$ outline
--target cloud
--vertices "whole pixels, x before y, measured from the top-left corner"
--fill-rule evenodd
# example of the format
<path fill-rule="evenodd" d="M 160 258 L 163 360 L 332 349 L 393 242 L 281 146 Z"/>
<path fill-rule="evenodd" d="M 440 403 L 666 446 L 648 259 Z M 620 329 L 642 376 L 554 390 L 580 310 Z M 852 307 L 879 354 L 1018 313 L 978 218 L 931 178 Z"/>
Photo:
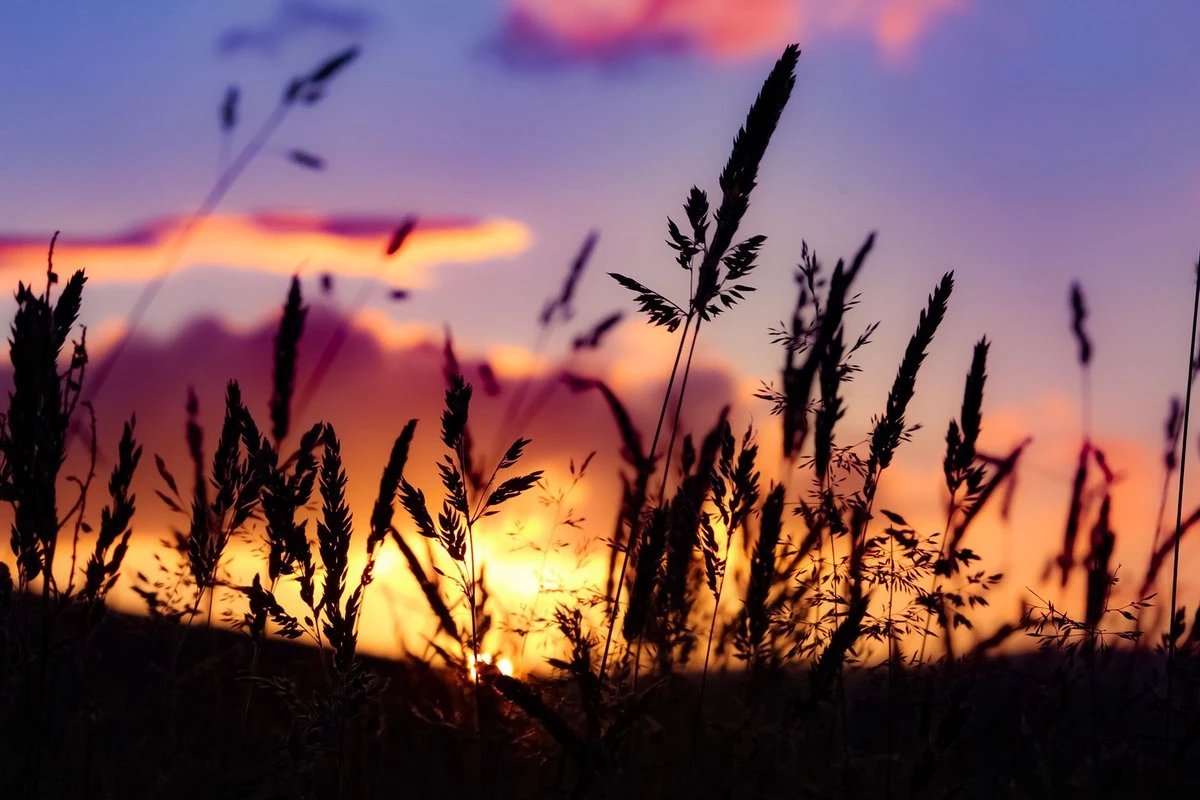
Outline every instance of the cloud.
<path fill-rule="evenodd" d="M 251 52 L 270 56 L 274 55 L 291 40 L 307 36 L 327 34 L 342 37 L 362 37 L 375 22 L 375 14 L 367 8 L 316 2 L 312 0 L 281 0 L 272 16 L 260 22 L 230 27 L 221 33 L 216 44 L 217 53 L 228 55 L 244 52 Z"/>
<path fill-rule="evenodd" d="M 785 43 L 835 35 L 868 36 L 885 59 L 893 60 L 906 58 L 922 36 L 942 17 L 962 9 L 967 0 L 845 0 L 836 3 L 817 0 L 509 0 L 499 41 L 499 53 L 509 63 L 520 66 L 555 66 L 581 63 L 618 64 L 651 54 L 689 54 L 728 60 L 776 53 Z"/>
<path fill-rule="evenodd" d="M 968 0 L 850 0 L 844 3 L 812 3 L 813 8 L 809 18 L 814 34 L 842 32 L 868 35 L 874 42 L 881 55 L 890 60 L 904 59 L 909 56 L 920 39 L 941 18 L 963 10 Z"/>
<path fill-rule="evenodd" d="M 798 21 L 796 4 L 790 0 L 622 0 L 512 0 L 505 16 L 500 51 L 514 63 L 551 64 L 578 62 L 618 62 L 649 53 L 699 53 L 721 57 L 755 55 L 784 43 Z"/>
<path fill-rule="evenodd" d="M 307 272 L 325 272 L 346 276 L 384 276 L 418 286 L 427 282 L 430 267 L 451 263 L 472 263 L 516 256 L 530 247 L 531 234 L 523 224 L 510 220 L 422 219 L 399 253 L 384 262 L 384 250 L 399 218 L 376 216 L 335 216 L 312 213 L 271 211 L 260 213 L 215 216 L 204 220 L 192 236 L 177 266 L 199 265 L 254 269 L 291 275 L 302 265 Z M 62 235 L 55 249 L 55 264 L 60 273 L 84 267 L 93 282 L 144 281 L 159 276 L 186 221 L 182 216 L 143 223 L 121 233 L 88 237 Z M 28 279 L 45 270 L 47 238 L 0 234 L 0 273 L 9 272 Z"/>

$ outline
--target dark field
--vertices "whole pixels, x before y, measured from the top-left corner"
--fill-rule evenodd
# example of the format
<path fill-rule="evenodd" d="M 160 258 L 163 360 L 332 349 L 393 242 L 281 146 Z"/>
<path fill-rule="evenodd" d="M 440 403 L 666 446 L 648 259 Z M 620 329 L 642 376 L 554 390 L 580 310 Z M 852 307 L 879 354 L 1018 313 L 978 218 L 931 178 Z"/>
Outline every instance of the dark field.
<path fill-rule="evenodd" d="M 1155 694 L 1165 666 L 1154 654 L 1119 652 L 1091 662 L 1036 654 L 963 660 L 950 669 L 937 666 L 899 669 L 890 692 L 884 669 L 847 669 L 838 699 L 813 703 L 809 672 L 793 667 L 756 679 L 742 671 L 710 675 L 703 724 L 697 728 L 698 676 L 692 671 L 646 682 L 636 722 L 594 751 L 557 739 L 483 679 L 487 775 L 480 774 L 481 740 L 458 721 L 473 716 L 472 684 L 424 662 L 363 659 L 359 668 L 372 674 L 370 695 L 355 703 L 354 715 L 340 727 L 313 648 L 272 640 L 259 647 L 255 679 L 247 673 L 255 649 L 244 637 L 218 630 L 194 630 L 177 649 L 180 631 L 113 613 L 90 645 L 77 641 L 66 648 L 52 678 L 55 707 L 30 709 L 27 698 L 6 698 L 18 717 L 34 720 L 7 738 L 3 774 L 20 776 L 39 726 L 44 749 L 35 795 L 49 797 L 386 797 L 468 792 L 503 798 L 546 797 L 1123 797 L 1195 792 L 1200 780 L 1188 765 L 1197 757 L 1195 710 L 1180 714 L 1170 755 L 1164 737 L 1165 707 Z M 587 729 L 578 685 L 567 679 L 533 682 L 542 699 L 579 731 Z M 1190 675 L 1185 695 L 1195 704 Z"/>

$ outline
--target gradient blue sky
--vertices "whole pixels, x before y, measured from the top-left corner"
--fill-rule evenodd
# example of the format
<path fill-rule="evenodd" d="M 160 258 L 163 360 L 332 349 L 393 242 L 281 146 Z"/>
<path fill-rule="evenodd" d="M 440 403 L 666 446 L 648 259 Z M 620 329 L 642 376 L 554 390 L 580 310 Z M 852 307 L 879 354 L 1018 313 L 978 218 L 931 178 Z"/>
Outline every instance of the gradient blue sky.
<path fill-rule="evenodd" d="M 770 51 L 736 58 L 712 58 L 700 47 L 634 48 L 596 64 L 587 58 L 514 65 L 500 47 L 507 6 L 500 0 L 445 0 L 382 4 L 327 3 L 362 17 L 357 32 L 309 31 L 281 39 L 275 51 L 219 52 L 218 41 L 231 28 L 265 25 L 279 14 L 280 2 L 10 2 L 0 10 L 0 235 L 105 235 L 159 216 L 190 212 L 213 179 L 218 149 L 215 111 L 227 83 L 241 84 L 247 125 L 266 113 L 286 79 L 351 41 L 364 52 L 321 105 L 291 118 L 274 142 L 316 151 L 330 162 L 325 173 L 306 172 L 270 153 L 250 169 L 221 210 L 295 209 L 321 212 L 512 219 L 530 228 L 532 245 L 519 257 L 445 268 L 408 304 L 386 307 L 396 319 L 451 323 L 463 341 L 529 343 L 537 310 L 588 229 L 602 232 L 581 315 L 595 318 L 628 300 L 601 272 L 626 271 L 667 290 L 678 277 L 662 238 L 691 183 L 712 189 L 731 138 L 772 59 Z M 766 327 L 789 313 L 793 265 L 805 238 L 832 262 L 876 229 L 880 243 L 865 276 L 859 321 L 883 320 L 878 344 L 862 360 L 887 380 L 924 296 L 944 269 L 956 269 L 959 285 L 929 382 L 956 392 L 972 340 L 985 332 L 995 340 L 989 400 L 1001 407 L 1025 404 L 1034 393 L 1077 391 L 1065 301 L 1071 279 L 1084 280 L 1097 348 L 1097 423 L 1153 443 L 1186 346 L 1191 270 L 1200 241 L 1199 60 L 1192 41 L 1200 6 L 1180 0 L 1148 3 L 965 0 L 932 17 L 903 57 L 888 55 L 865 29 L 797 31 L 803 50 L 796 92 L 767 158 L 747 228 L 768 234 L 757 296 L 704 343 L 749 375 L 770 378 L 780 357 L 767 343 Z M 151 320 L 157 331 L 199 314 L 262 315 L 278 303 L 280 277 L 244 272 L 183 270 L 168 286 Z M 122 315 L 137 290 L 133 283 L 94 287 L 90 319 Z"/>

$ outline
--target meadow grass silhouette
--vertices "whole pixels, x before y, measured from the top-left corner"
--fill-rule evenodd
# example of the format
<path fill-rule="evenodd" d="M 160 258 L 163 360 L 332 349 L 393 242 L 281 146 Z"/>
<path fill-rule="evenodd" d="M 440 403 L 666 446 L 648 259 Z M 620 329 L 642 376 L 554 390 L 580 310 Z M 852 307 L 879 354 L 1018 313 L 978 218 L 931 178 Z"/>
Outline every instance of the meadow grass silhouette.
<path fill-rule="evenodd" d="M 588 481 L 591 456 L 570 465 L 571 486 L 555 493 L 517 430 L 486 458 L 471 427 L 478 403 L 506 403 L 505 419 L 523 421 L 547 399 L 528 383 L 475 394 L 446 338 L 442 418 L 399 423 L 369 516 L 351 514 L 340 438 L 331 424 L 300 418 L 341 345 L 342 322 L 298 395 L 299 348 L 310 319 L 298 279 L 286 290 L 270 365 L 272 386 L 265 428 L 231 380 L 210 454 L 194 393 L 185 400 L 186 467 L 155 456 L 157 499 L 134 497 L 133 476 L 149 467 L 134 418 L 125 423 L 105 485 L 100 485 L 93 397 L 126 340 L 109 351 L 98 375 L 90 375 L 86 337 L 76 324 L 85 295 L 85 270 L 61 281 L 50 246 L 44 287 L 18 286 L 9 342 L 11 391 L 0 425 L 0 499 L 10 508 L 12 560 L 0 564 L 0 781 L 10 797 L 352 797 L 481 795 L 488 797 L 1099 797 L 1196 792 L 1200 779 L 1187 765 L 1200 736 L 1200 613 L 1191 621 L 1178 599 L 1179 542 L 1200 520 L 1182 505 L 1196 330 L 1184 403 L 1175 403 L 1166 427 L 1163 494 L 1153 551 L 1136 599 L 1114 600 L 1113 468 L 1089 428 L 1092 351 L 1083 289 L 1073 285 L 1068 309 L 1083 376 L 1085 424 L 1057 566 L 1061 580 L 1083 576 L 1084 597 L 1032 595 L 1025 611 L 962 651 L 963 632 L 1003 578 L 966 545 L 981 515 L 1005 502 L 1028 441 L 999 456 L 982 453 L 989 340 L 962 343 L 972 360 L 944 443 L 945 525 L 928 531 L 876 502 L 895 457 L 915 428 L 908 411 L 951 301 L 956 277 L 948 272 L 931 290 L 864 442 L 843 433 L 846 385 L 860 370 L 854 359 L 877 332 L 846 327 L 876 243 L 874 235 L 830 272 L 806 244 L 800 254 L 793 319 L 773 335 L 783 361 L 779 385 L 760 390 L 784 431 L 780 454 L 791 477 L 775 483 L 753 428 L 735 431 L 724 408 L 704 431 L 683 430 L 686 393 L 700 329 L 716 337 L 749 291 L 765 236 L 738 237 L 763 158 L 792 93 L 800 52 L 790 45 L 774 65 L 739 131 L 713 196 L 694 186 L 684 202 L 685 225 L 668 220 L 668 242 L 691 290 L 681 301 L 650 288 L 655 279 L 614 274 L 649 323 L 677 339 L 653 433 L 647 438 L 618 394 L 601 380 L 566 370 L 555 379 L 569 399 L 596 392 L 610 414 L 623 462 L 615 531 L 601 546 L 605 587 L 551 593 L 543 554 L 535 599 L 524 620 L 504 608 L 477 556 L 482 519 L 513 513 L 517 498 L 543 491 L 559 526 L 588 526 L 570 511 L 570 490 Z M 379 555 L 389 543 L 397 547 L 435 626 L 424 652 L 386 661 L 358 653 L 363 600 L 375 590 Z M 170 252 L 173 260 L 293 104 L 316 102 L 357 51 L 349 49 L 288 84 L 279 109 L 226 170 Z M 131 574 L 123 562 L 144 503 L 164 503 L 181 521 L 153 574 Z M 541 331 L 570 319 L 574 291 L 598 238 L 592 234 L 538 319 Z M 441 487 L 418 486 L 410 460 L 414 440 L 435 433 L 445 450 L 434 465 Z M 229 545 L 236 538 L 263 544 L 249 582 L 231 578 Z M 1157 578 L 1170 557 L 1171 588 L 1165 630 L 1145 623 Z M 523 640 L 517 671 L 484 648 L 485 637 L 505 627 Z M 141 617 L 107 611 L 105 601 L 119 580 L 133 585 L 146 606 Z M 525 639 L 535 627 L 555 632 L 555 655 L 525 669 Z M 620 316 L 610 315 L 575 337 L 575 350 L 599 348 Z M 1177 520 L 1164 537 L 1161 520 L 1174 476 L 1178 475 Z M 381 246 L 392 257 L 419 223 L 411 217 Z M 236 125 L 238 94 L 231 90 L 220 110 L 223 132 Z M 84 475 L 63 474 L 71 446 L 87 452 Z M 295 150 L 288 157 L 306 169 L 323 167 L 319 156 Z M 134 311 L 134 327 L 162 281 L 154 281 Z M 1003 650 L 1023 638 L 1037 648 Z"/>

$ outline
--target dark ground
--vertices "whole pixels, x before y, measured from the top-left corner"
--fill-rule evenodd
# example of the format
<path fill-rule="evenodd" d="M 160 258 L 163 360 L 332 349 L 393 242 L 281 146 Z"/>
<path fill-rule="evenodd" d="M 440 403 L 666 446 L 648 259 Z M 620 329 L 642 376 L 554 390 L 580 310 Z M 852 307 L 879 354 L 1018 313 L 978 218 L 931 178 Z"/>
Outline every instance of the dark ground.
<path fill-rule="evenodd" d="M 485 674 L 480 712 L 486 748 L 480 753 L 470 683 L 418 661 L 361 660 L 362 676 L 350 689 L 331 692 L 315 648 L 270 639 L 258 652 L 247 636 L 109 614 L 90 639 L 59 642 L 42 690 L 36 654 L 25 672 L 10 672 L 3 691 L 7 723 L 1 728 L 3 796 L 107 798 L 174 797 L 428 797 L 478 791 L 485 797 L 973 797 L 984 798 L 1143 797 L 1173 788 L 1172 796 L 1186 797 L 1198 790 L 1195 685 L 1183 680 L 1167 749 L 1161 656 L 1146 650 L 1100 656 L 1041 654 L 958 662 L 950 669 L 896 670 L 889 693 L 887 669 L 849 670 L 831 702 L 810 702 L 807 669 L 752 676 L 742 671 L 719 673 L 709 679 L 703 727 L 696 726 L 698 678 L 692 674 L 641 680 L 639 710 L 628 713 L 624 733 L 587 755 L 576 752 L 496 691 Z M 558 681 L 536 685 L 545 701 L 586 740 L 589 727 L 574 684 Z"/>

